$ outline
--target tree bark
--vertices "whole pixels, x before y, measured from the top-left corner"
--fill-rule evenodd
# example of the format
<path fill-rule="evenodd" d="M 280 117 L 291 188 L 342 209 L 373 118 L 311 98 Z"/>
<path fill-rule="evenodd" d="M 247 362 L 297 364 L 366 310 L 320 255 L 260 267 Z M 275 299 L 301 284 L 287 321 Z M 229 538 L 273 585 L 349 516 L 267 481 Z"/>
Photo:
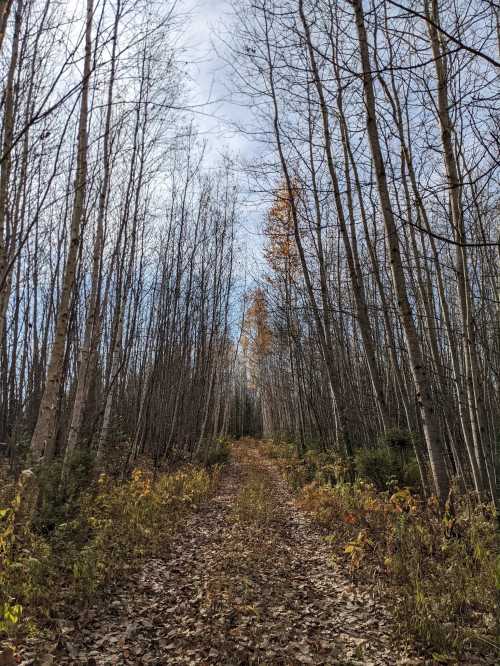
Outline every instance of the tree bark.
<path fill-rule="evenodd" d="M 92 54 L 92 38 L 93 0 L 87 0 L 85 40 L 85 52 L 78 134 L 76 171 L 74 187 L 74 199 L 71 220 L 68 252 L 65 265 L 61 294 L 59 302 L 55 331 L 45 388 L 42 398 L 37 421 L 31 441 L 30 453 L 35 461 L 48 460 L 54 455 L 58 398 L 63 380 L 64 360 L 73 291 L 75 283 L 81 239 L 81 231 L 84 217 L 87 174 L 88 126 L 88 110 Z"/>
<path fill-rule="evenodd" d="M 422 353 L 408 296 L 397 228 L 394 216 L 377 126 L 375 98 L 372 73 L 362 0 L 353 0 L 362 71 L 368 138 L 375 169 L 378 192 L 389 246 L 392 278 L 398 301 L 398 307 L 404 331 L 416 389 L 416 396 L 429 456 L 436 493 L 443 505 L 448 497 L 449 489 L 449 481 L 445 459 L 445 446 L 440 430 L 438 418 L 435 411 L 432 387 L 427 366 Z"/>

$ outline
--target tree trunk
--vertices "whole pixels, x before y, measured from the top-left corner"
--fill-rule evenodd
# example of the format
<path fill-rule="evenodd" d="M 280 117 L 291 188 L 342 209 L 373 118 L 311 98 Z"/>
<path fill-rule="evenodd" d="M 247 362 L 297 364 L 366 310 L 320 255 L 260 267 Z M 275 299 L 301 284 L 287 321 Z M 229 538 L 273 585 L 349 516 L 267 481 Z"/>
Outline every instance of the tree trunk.
<path fill-rule="evenodd" d="M 432 388 L 428 370 L 421 350 L 417 332 L 408 296 L 397 228 L 394 216 L 380 143 L 376 118 L 376 107 L 367 37 L 364 19 L 362 0 L 353 0 L 362 69 L 368 138 L 376 174 L 377 185 L 391 258 L 391 274 L 398 301 L 398 307 L 406 339 L 416 390 L 416 397 L 419 408 L 433 476 L 436 493 L 443 505 L 448 497 L 449 489 L 449 480 L 445 462 L 445 445 L 440 431 L 438 418 L 435 411 Z"/>
<path fill-rule="evenodd" d="M 92 36 L 93 0 L 87 0 L 84 67 L 82 83 L 82 92 L 79 119 L 74 201 L 71 219 L 69 245 L 66 261 L 56 323 L 55 332 L 45 387 L 34 432 L 32 437 L 30 451 L 33 459 L 37 461 L 50 459 L 54 455 L 58 398 L 63 381 L 65 351 L 72 298 L 75 282 L 81 238 L 81 230 L 84 217 L 87 174 L 88 124 L 88 109 L 92 54 Z"/>

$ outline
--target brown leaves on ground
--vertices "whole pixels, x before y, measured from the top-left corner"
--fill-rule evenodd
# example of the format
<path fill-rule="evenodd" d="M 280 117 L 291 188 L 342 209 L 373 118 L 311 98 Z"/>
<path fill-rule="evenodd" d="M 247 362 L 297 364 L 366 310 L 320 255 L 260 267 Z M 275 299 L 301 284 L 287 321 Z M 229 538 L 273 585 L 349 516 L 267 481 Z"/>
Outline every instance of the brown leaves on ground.
<path fill-rule="evenodd" d="M 251 664 L 292 665 L 297 664 L 380 665 L 424 663 L 410 655 L 406 647 L 396 642 L 389 612 L 367 591 L 354 586 L 348 576 L 330 560 L 331 551 L 319 532 L 295 506 L 289 491 L 271 463 L 263 457 L 254 442 L 246 440 L 235 444 L 232 460 L 225 470 L 218 495 L 192 517 L 161 559 L 150 560 L 145 566 L 139 579 L 129 581 L 110 595 L 108 602 L 88 609 L 86 613 L 61 621 L 56 663 L 62 666 L 72 664 L 102 665 Z M 259 509 L 253 513 L 248 509 L 253 501 Z M 31 659 L 24 659 L 25 664 L 42 663 Z"/>

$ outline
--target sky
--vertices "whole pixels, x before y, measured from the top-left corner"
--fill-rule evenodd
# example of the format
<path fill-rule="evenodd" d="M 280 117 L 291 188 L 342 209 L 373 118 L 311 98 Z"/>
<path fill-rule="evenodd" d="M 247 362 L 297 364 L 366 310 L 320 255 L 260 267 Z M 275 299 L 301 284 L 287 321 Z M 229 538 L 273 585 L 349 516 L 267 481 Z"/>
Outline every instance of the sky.
<path fill-rule="evenodd" d="M 247 138 L 232 131 L 227 121 L 245 112 L 231 103 L 228 75 L 223 58 L 218 53 L 223 53 L 224 47 L 217 39 L 217 34 L 223 31 L 224 23 L 230 23 L 231 6 L 228 0 L 193 0 L 189 22 L 184 28 L 187 53 L 192 79 L 192 91 L 190 97 L 194 105 L 202 105 L 194 110 L 197 125 L 214 153 L 220 153 L 228 150 L 248 158 L 255 150 L 255 146 L 251 144 Z"/>
<path fill-rule="evenodd" d="M 234 131 L 230 121 L 242 120 L 246 113 L 251 113 L 232 103 L 230 97 L 230 81 L 223 57 L 224 45 L 217 39 L 217 35 L 224 32 L 224 24 L 230 25 L 232 8 L 229 0 L 193 0 L 188 10 L 189 17 L 183 29 L 183 41 L 186 47 L 186 60 L 191 63 L 189 67 L 192 80 L 192 89 L 188 98 L 194 107 L 193 116 L 201 134 L 207 142 L 207 162 L 209 167 L 217 164 L 219 156 L 228 153 L 243 160 L 250 160 L 258 154 L 259 146 L 247 136 Z M 239 178 L 244 203 L 243 207 L 244 215 L 240 225 L 240 235 L 246 255 L 247 267 L 250 273 L 259 273 L 262 260 L 262 221 L 265 215 L 265 207 L 260 198 L 253 195 L 246 176 L 240 173 Z"/>

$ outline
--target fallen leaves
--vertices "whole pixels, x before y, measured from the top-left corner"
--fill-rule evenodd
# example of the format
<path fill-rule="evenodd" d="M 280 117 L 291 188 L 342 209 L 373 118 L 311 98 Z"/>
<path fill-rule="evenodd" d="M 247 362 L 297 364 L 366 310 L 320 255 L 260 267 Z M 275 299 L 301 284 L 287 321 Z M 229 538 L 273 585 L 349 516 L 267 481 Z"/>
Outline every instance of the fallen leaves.
<path fill-rule="evenodd" d="M 6 647 L 0 651 L 0 666 L 17 666 L 18 662 L 16 661 L 14 650 L 10 647 Z"/>
<path fill-rule="evenodd" d="M 253 664 L 285 665 L 306 664 L 383 666 L 424 663 L 395 641 L 390 614 L 367 590 L 354 585 L 348 575 L 330 562 L 330 547 L 302 512 L 297 510 L 285 485 L 270 462 L 261 456 L 257 448 L 241 444 L 235 448 L 233 461 L 227 466 L 218 496 L 188 520 L 161 558 L 147 561 L 140 576 L 125 582 L 104 602 L 90 608 L 85 615 L 59 621 L 59 646 L 53 663 L 59 666 L 94 665 L 146 666 L 212 664 L 222 665 Z M 234 503 L 246 478 L 256 474 L 263 476 L 272 498 L 273 517 L 260 522 L 235 520 Z M 0 666 L 15 666 L 8 658 Z M 26 658 L 24 664 L 35 664 Z"/>

